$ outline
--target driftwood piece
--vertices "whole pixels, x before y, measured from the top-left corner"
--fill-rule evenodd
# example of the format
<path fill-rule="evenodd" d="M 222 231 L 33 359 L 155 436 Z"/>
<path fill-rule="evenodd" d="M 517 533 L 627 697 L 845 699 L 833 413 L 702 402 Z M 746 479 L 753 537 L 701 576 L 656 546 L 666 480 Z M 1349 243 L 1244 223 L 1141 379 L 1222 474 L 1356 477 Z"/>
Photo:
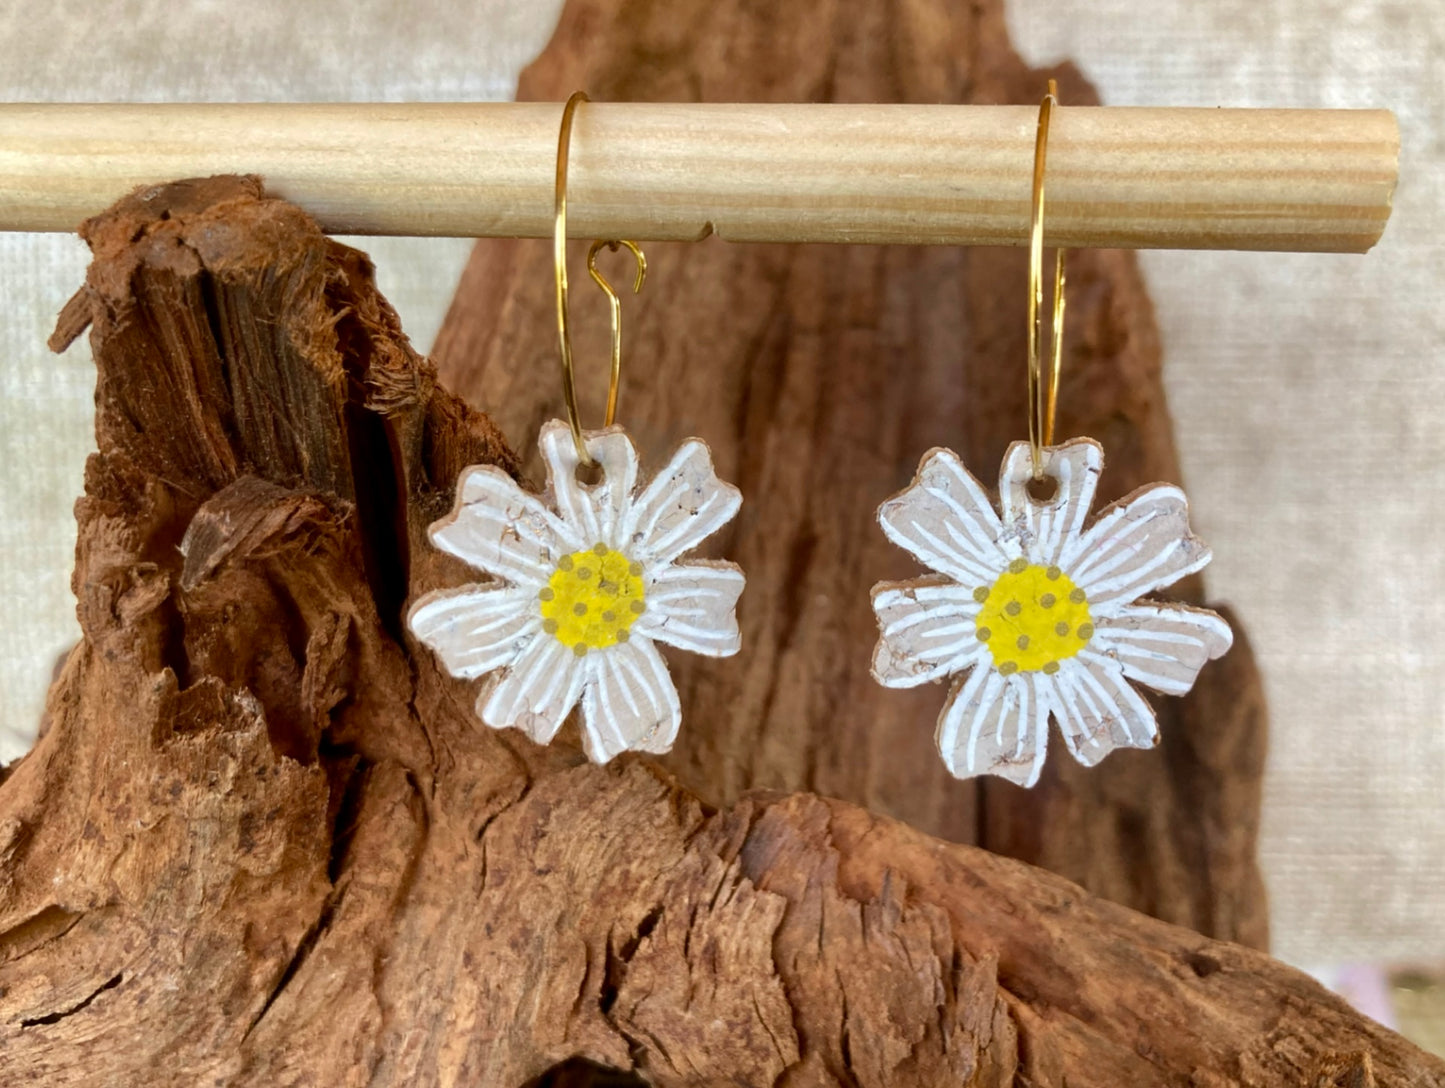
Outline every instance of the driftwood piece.
<path fill-rule="evenodd" d="M 474 721 L 471 686 L 448 679 L 398 625 L 403 599 L 467 576 L 425 544 L 424 526 L 446 508 L 463 464 L 517 465 L 490 423 L 438 386 L 431 366 L 408 346 L 362 255 L 327 239 L 297 208 L 264 196 L 256 179 L 220 178 L 141 191 L 85 227 L 96 261 L 55 334 L 61 347 L 90 324 L 98 374 L 97 451 L 88 465 L 75 579 L 84 636 L 51 693 L 44 737 L 0 782 L 0 1085 L 514 1085 L 563 1082 L 552 1066 L 577 1058 L 658 1084 L 851 1085 L 1445 1084 L 1445 1066 L 1261 952 L 1209 939 L 1089 895 L 1062 878 L 816 795 L 759 795 L 713 810 L 651 762 L 629 755 L 598 769 L 565 740 L 545 749 Z"/>
<path fill-rule="evenodd" d="M 868 675 L 877 630 L 867 591 L 877 581 L 910 577 L 919 569 L 881 536 L 873 517 L 879 503 L 908 484 L 923 453 L 933 446 L 954 448 L 983 480 L 994 479 L 1007 443 L 1025 436 L 1024 251 L 721 244 L 649 245 L 650 278 L 639 300 L 629 298 L 620 417 L 654 459 L 694 433 L 712 446 L 720 474 L 742 487 L 746 504 L 722 552 L 744 566 L 750 585 L 739 606 L 744 652 L 734 661 L 675 660 L 685 727 L 667 766 L 709 803 L 728 804 L 751 788 L 806 789 L 855 802 L 952 841 L 976 843 L 1064 874 L 1096 893 L 1213 936 L 1265 947 L 1268 916 L 1255 854 L 1266 736 L 1262 689 L 1243 630 L 1230 654 L 1206 667 L 1189 698 L 1159 700 L 1162 745 L 1151 752 L 1118 752 L 1093 771 L 1070 764 L 1056 732 L 1041 784 L 1027 792 L 999 780 L 960 784 L 945 772 L 932 741 L 944 690 L 884 691 Z M 831 0 L 781 7 L 728 0 L 571 0 L 550 46 L 522 78 L 521 97 L 560 100 L 581 86 L 599 100 L 1037 102 L 1050 75 L 1059 78 L 1064 103 L 1092 104 L 1095 94 L 1072 67 L 1031 72 L 1009 47 L 999 0 L 968 5 L 936 0 Z M 1161 383 L 1159 336 L 1133 254 L 1085 250 L 1071 254 L 1069 318 L 1058 433 L 1095 437 L 1108 454 L 1099 503 L 1180 475 Z M 446 384 L 485 409 L 520 449 L 560 410 L 548 245 L 525 241 L 478 244 L 434 353 Z M 572 310 L 580 369 L 598 404 L 606 360 L 606 306 L 579 287 Z M 1196 577 L 1174 587 L 1189 604 L 1204 600 Z"/>

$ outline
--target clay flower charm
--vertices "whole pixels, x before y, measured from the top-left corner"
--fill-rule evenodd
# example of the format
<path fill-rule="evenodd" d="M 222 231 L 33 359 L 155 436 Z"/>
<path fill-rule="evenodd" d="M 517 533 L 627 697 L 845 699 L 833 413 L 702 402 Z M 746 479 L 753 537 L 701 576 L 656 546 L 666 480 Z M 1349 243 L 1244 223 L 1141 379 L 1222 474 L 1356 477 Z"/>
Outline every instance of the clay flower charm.
<path fill-rule="evenodd" d="M 601 481 L 591 487 L 577 481 L 578 455 L 568 425 L 554 420 L 542 428 L 539 446 L 548 471 L 548 490 L 541 498 L 530 495 L 496 467 L 471 467 L 461 474 L 454 511 L 428 530 L 434 545 L 503 581 L 427 594 L 409 612 L 408 626 L 457 678 L 489 677 L 476 703 L 480 718 L 494 728 L 517 726 L 539 743 L 549 743 L 573 707 L 581 702 L 584 745 L 591 760 L 602 764 L 626 749 L 665 753 L 675 740 L 681 716 L 678 694 L 654 641 L 714 657 L 736 654 L 741 642 L 734 609 L 745 582 L 741 570 L 731 563 L 677 560 L 733 518 L 742 502 L 738 490 L 716 478 L 707 446 L 694 438 L 684 443 L 661 473 L 637 495 L 637 451 L 620 427 L 586 434 L 587 450 L 602 468 Z"/>
<path fill-rule="evenodd" d="M 1053 496 L 1041 501 L 1028 492 L 1032 471 L 1029 443 L 1013 443 L 1001 469 L 999 513 L 953 452 L 938 448 L 925 455 L 912 486 L 882 504 L 878 516 L 886 535 L 940 575 L 874 587 L 873 604 L 882 630 L 871 671 L 884 686 L 904 689 L 960 672 L 938 721 L 937 744 L 950 773 L 961 778 L 990 772 L 1029 787 L 1040 777 L 1051 715 L 1076 759 L 1091 767 L 1116 747 L 1151 747 L 1158 737 L 1154 713 L 1130 681 L 1176 696 L 1189 690 L 1205 661 L 1221 656 L 1233 642 L 1229 626 L 1213 611 L 1137 599 L 1207 565 L 1211 553 L 1189 530 L 1186 497 L 1177 487 L 1159 484 L 1140 490 L 1104 511 L 1087 529 L 1085 524 L 1103 462 L 1101 447 L 1087 438 L 1043 449 L 1043 469 L 1056 485 Z"/>

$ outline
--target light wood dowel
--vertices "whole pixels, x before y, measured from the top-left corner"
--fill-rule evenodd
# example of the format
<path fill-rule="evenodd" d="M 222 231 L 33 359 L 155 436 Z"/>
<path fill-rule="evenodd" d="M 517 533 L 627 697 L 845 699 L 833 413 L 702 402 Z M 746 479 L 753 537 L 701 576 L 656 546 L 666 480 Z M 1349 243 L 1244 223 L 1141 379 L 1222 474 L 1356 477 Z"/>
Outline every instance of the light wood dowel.
<path fill-rule="evenodd" d="M 572 136 L 569 230 L 573 236 L 695 240 L 711 232 L 731 241 L 1019 245 L 1027 238 L 1032 150 L 1037 108 L 1030 106 L 673 105 L 601 103 L 581 106 Z M 308 209 L 334 233 L 463 236 L 548 236 L 551 230 L 553 172 L 560 104 L 0 105 L 0 229 L 68 232 L 135 186 L 216 173 L 261 173 L 272 191 Z M 1054 113 L 1049 148 L 1047 241 L 1070 246 L 1365 252 L 1378 240 L 1390 213 L 1399 149 L 1398 125 L 1389 111 L 1117 108 L 1061 108 Z"/>

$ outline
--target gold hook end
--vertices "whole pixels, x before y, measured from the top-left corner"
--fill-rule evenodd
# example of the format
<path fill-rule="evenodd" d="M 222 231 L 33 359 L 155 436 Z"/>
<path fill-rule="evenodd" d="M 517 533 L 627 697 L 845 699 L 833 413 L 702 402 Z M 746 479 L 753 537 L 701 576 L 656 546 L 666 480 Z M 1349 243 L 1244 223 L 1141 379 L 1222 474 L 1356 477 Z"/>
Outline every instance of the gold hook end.
<path fill-rule="evenodd" d="M 620 381 L 621 349 L 621 307 L 619 295 L 597 267 L 596 260 L 598 253 L 604 248 L 614 252 L 619 248 L 626 248 L 634 257 L 636 270 L 633 287 L 634 294 L 639 293 L 645 278 L 646 270 L 646 260 L 642 250 L 635 242 L 624 239 L 594 241 L 588 251 L 587 266 L 590 277 L 608 297 L 610 306 L 611 330 L 611 373 L 605 420 L 605 426 L 612 426 L 615 417 Z"/>
<path fill-rule="evenodd" d="M 589 248 L 587 259 L 587 266 L 589 274 L 593 280 L 611 299 L 616 300 L 617 293 L 597 267 L 596 257 L 604 247 L 613 253 L 620 248 L 626 248 L 635 259 L 635 275 L 632 289 L 634 294 L 640 293 L 647 271 L 647 264 L 645 255 L 637 243 L 625 239 L 595 240 Z"/>

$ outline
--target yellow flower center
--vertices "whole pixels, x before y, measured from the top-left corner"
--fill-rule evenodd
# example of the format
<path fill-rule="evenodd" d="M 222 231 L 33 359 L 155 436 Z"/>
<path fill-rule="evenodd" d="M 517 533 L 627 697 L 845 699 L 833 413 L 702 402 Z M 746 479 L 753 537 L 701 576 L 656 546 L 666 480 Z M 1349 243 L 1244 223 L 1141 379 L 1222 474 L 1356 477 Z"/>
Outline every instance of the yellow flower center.
<path fill-rule="evenodd" d="M 646 609 L 642 565 L 599 542 L 592 549 L 562 556 L 548 584 L 538 593 L 544 630 L 582 657 L 590 649 L 602 649 L 628 640 L 630 627 Z"/>
<path fill-rule="evenodd" d="M 992 585 L 974 590 L 974 597 L 982 606 L 977 618 L 977 638 L 988 646 L 998 671 L 1006 675 L 1019 671 L 1042 671 L 1051 675 L 1059 670 L 1059 662 L 1076 655 L 1095 634 L 1086 596 L 1057 566 L 1031 565 L 1022 558 L 1014 560 Z"/>

